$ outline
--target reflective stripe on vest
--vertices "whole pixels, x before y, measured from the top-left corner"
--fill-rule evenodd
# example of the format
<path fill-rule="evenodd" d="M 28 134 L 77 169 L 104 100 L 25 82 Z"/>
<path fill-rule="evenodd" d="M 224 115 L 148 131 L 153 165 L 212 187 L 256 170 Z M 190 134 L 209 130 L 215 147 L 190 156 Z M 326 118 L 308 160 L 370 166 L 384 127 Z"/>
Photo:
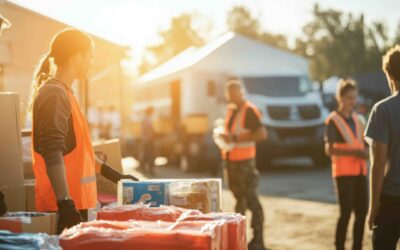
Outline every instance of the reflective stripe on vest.
<path fill-rule="evenodd" d="M 75 135 L 76 146 L 71 152 L 64 156 L 64 162 L 68 187 L 70 195 L 74 202 L 77 209 L 80 210 L 92 208 L 96 207 L 97 197 L 96 182 L 95 163 L 94 152 L 91 144 L 89 127 L 86 119 L 75 97 L 71 91 L 67 90 L 68 95 L 71 107 L 71 114 L 73 123 L 73 127 Z M 42 156 L 33 150 L 33 168 L 36 182 L 35 186 L 36 200 L 36 205 L 37 211 L 57 211 L 56 197 L 51 184 L 47 175 L 45 162 Z"/>
<path fill-rule="evenodd" d="M 352 113 L 352 118 L 354 121 L 356 128 L 355 135 L 350 127 L 342 117 L 335 111 L 330 114 L 327 119 L 327 124 L 332 120 L 345 141 L 344 143 L 334 143 L 333 146 L 335 149 L 348 150 L 364 149 L 365 147 L 363 139 L 363 128 L 356 113 Z M 332 161 L 332 174 L 334 177 L 341 176 L 353 176 L 362 174 L 363 175 L 367 175 L 366 160 L 353 156 L 342 156 L 334 155 L 331 157 Z"/>
<path fill-rule="evenodd" d="M 232 108 L 228 108 L 225 120 L 225 131 L 227 131 L 231 134 L 240 137 L 240 135 L 250 133 L 250 131 L 245 128 L 246 113 L 249 108 L 253 109 L 257 116 L 260 118 L 261 115 L 255 106 L 248 101 L 246 101 L 242 106 L 238 112 L 237 112 L 232 125 L 229 129 L 229 122 L 233 114 Z M 229 152 L 229 158 L 228 160 L 233 161 L 240 161 L 247 160 L 255 158 L 256 154 L 256 142 L 244 142 L 236 143 L 234 148 L 230 152 L 222 151 L 222 159 L 227 160 L 227 155 Z"/>

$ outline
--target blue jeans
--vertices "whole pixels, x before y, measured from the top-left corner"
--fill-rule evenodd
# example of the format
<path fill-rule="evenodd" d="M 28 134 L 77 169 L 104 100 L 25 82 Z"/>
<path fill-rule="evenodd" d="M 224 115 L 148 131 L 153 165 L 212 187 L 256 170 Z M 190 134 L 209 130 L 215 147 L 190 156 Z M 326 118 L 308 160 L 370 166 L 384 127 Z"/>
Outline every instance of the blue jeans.
<path fill-rule="evenodd" d="M 383 195 L 380 200 L 380 206 L 375 220 L 373 232 L 373 250 L 396 250 L 400 237 L 400 197 L 388 196 Z"/>

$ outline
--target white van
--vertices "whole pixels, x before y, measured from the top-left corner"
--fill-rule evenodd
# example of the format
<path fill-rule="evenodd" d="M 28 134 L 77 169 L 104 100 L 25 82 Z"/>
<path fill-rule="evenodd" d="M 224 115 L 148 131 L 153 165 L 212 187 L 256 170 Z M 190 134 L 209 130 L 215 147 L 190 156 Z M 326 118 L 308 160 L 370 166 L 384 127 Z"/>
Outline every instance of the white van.
<path fill-rule="evenodd" d="M 319 167 L 327 161 L 323 151 L 323 126 L 327 111 L 323 105 L 321 97 L 318 92 L 313 91 L 311 82 L 308 77 L 308 60 L 302 57 L 267 45 L 235 33 L 228 33 L 200 48 L 190 48 L 139 78 L 136 89 L 137 95 L 132 112 L 139 116 L 146 107 L 151 106 L 155 108 L 155 125 L 159 135 L 157 143 L 162 153 L 173 159 L 182 158 L 174 156 L 176 151 L 181 155 L 183 149 L 185 155 L 189 155 L 189 167 L 199 165 L 201 169 L 205 166 L 211 166 L 220 161 L 218 150 L 212 139 L 212 133 L 215 119 L 224 118 L 226 103 L 224 94 L 226 81 L 232 76 L 238 77 L 243 81 L 247 98 L 257 106 L 263 113 L 263 124 L 267 127 L 269 134 L 269 139 L 258 146 L 260 167 L 266 167 L 272 158 L 299 155 L 311 156 Z"/>

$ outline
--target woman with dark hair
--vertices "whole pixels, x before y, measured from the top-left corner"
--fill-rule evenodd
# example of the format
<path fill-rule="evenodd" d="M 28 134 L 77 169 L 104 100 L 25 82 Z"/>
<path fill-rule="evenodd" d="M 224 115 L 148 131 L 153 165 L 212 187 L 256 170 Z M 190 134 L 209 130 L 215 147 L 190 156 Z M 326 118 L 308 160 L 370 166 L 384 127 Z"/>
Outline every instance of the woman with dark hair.
<path fill-rule="evenodd" d="M 365 146 L 363 135 L 364 130 L 364 126 L 360 116 L 354 112 L 358 95 L 358 89 L 355 81 L 343 79 L 339 81 L 336 96 L 338 103 L 338 110 L 331 113 L 328 117 L 326 123 L 326 131 L 325 135 L 326 149 L 327 154 L 331 157 L 332 163 L 332 173 L 336 187 L 336 191 L 340 209 L 340 214 L 337 225 L 335 243 L 337 250 L 345 250 L 345 242 L 349 219 L 354 210 L 355 215 L 355 220 L 353 230 L 353 250 L 357 250 L 362 249 L 362 244 L 364 232 L 365 219 L 367 214 L 368 206 L 368 190 L 366 177 L 367 173 L 366 159 L 368 158 L 368 151 Z"/>
<path fill-rule="evenodd" d="M 92 63 L 94 46 L 91 38 L 81 31 L 74 29 L 65 29 L 54 36 L 51 42 L 49 51 L 42 57 L 33 77 L 32 95 L 30 108 L 33 122 L 32 136 L 33 150 L 33 166 L 36 183 L 36 207 L 38 211 L 58 211 L 58 233 L 67 228 L 87 220 L 87 210 L 96 206 L 97 197 L 96 188 L 96 171 L 115 183 L 122 178 L 137 179 L 131 176 L 125 176 L 115 171 L 104 163 L 95 159 L 90 137 L 90 133 L 88 123 L 71 88 L 74 81 L 80 79 L 86 79 Z"/>

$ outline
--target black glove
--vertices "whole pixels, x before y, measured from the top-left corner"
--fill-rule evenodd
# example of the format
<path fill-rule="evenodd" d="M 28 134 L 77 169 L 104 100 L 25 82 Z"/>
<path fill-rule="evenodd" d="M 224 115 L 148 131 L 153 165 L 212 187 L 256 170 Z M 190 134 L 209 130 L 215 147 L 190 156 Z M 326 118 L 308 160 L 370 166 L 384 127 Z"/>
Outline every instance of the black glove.
<path fill-rule="evenodd" d="M 78 224 L 83 221 L 81 214 L 76 209 L 73 200 L 69 199 L 65 199 L 57 202 L 58 210 L 58 217 L 57 234 L 60 234 L 65 228 L 69 228 Z"/>
<path fill-rule="evenodd" d="M 130 179 L 134 181 L 138 181 L 139 179 L 131 175 L 126 175 L 122 174 L 115 170 L 111 167 L 105 163 L 103 163 L 101 167 L 101 175 L 108 179 L 109 180 L 115 183 L 118 183 L 119 180 L 124 179 Z"/>
<path fill-rule="evenodd" d="M 4 195 L 0 190 L 0 216 L 2 216 L 7 212 L 7 208 L 4 197 Z"/>

